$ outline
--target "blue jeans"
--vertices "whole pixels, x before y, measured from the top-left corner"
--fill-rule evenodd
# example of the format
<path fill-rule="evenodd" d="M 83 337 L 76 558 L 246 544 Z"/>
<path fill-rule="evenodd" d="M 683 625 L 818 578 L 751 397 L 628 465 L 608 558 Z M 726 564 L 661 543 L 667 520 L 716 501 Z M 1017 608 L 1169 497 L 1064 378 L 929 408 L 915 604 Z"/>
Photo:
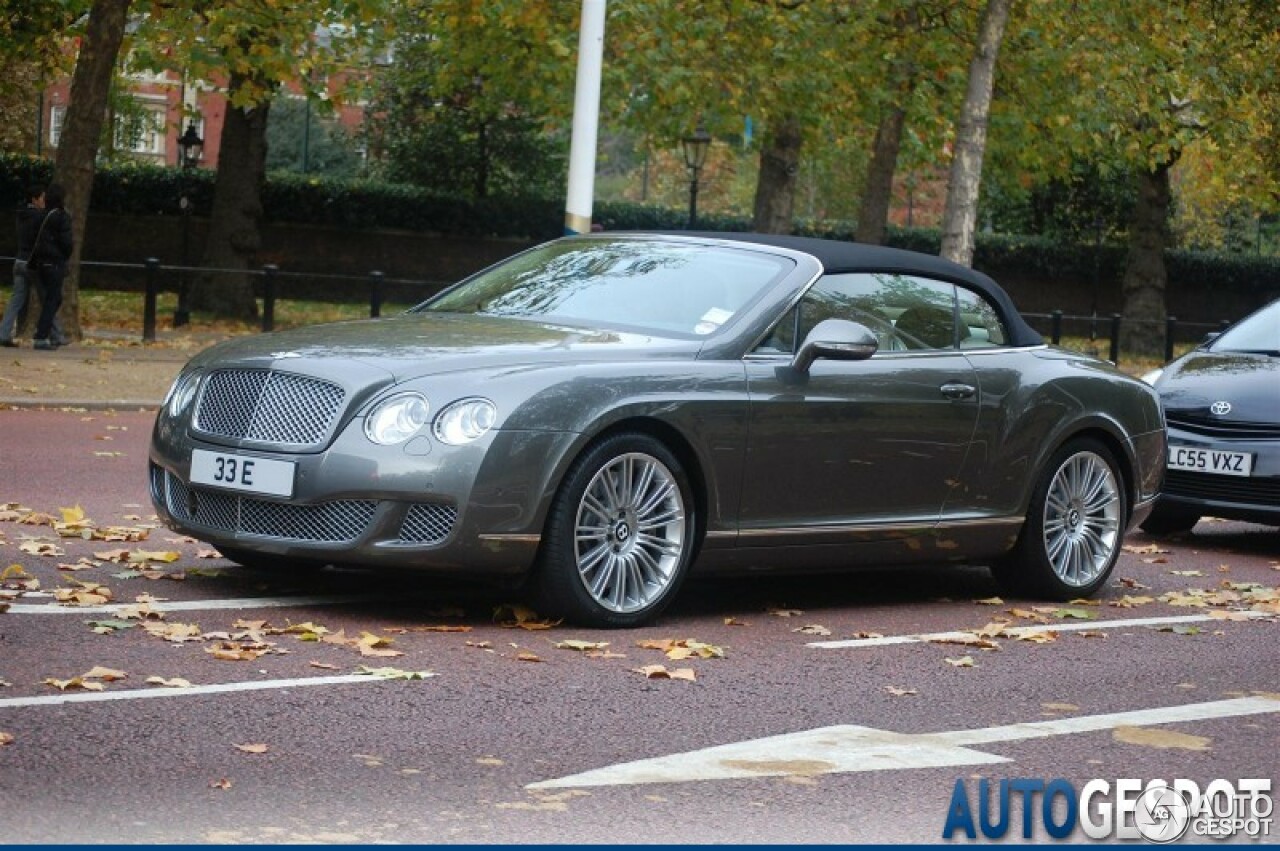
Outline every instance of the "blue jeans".
<path fill-rule="evenodd" d="M 0 324 L 0 340 L 13 340 L 17 324 L 20 317 L 27 310 L 30 289 L 27 275 L 19 272 L 15 263 L 14 274 L 14 288 L 5 308 Z M 63 341 L 64 337 L 60 324 L 55 317 L 52 326 L 52 338 L 58 341 Z"/>

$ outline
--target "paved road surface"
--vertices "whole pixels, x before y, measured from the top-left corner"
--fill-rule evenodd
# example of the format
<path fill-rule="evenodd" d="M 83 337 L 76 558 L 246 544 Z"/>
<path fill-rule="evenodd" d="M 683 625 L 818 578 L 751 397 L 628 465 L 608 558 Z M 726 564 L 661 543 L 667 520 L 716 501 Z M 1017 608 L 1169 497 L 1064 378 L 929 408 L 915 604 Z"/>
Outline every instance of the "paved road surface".
<path fill-rule="evenodd" d="M 1280 719 L 1280 661 L 1275 620 L 1225 589 L 1280 585 L 1280 533 L 1253 526 L 1208 522 L 1175 544 L 1135 536 L 1101 602 L 1030 614 L 1036 601 L 990 601 L 997 591 L 983 569 L 883 571 L 819 578 L 728 580 L 693 584 L 661 624 L 630 632 L 503 628 L 491 616 L 508 598 L 499 591 L 351 571 L 280 577 L 240 569 L 161 528 L 139 543 L 57 538 L 52 528 L 0 519 L 0 570 L 13 563 L 41 583 L 13 600 L 0 626 L 0 730 L 14 739 L 0 748 L 0 832 L 8 841 L 377 842 L 938 842 L 957 778 L 1066 778 L 1078 788 L 1091 778 L 1276 778 Z M 144 475 L 149 413 L 0 411 L 0 500 L 48 513 L 79 504 L 95 527 L 152 524 Z M 1002 616 L 1049 641 L 998 637 L 998 651 L 906 637 L 978 629 Z M 151 610 L 61 606 L 48 594 L 77 580 L 105 585 L 115 605 L 149 594 Z M 639 641 L 683 639 L 715 645 L 725 657 L 674 661 Z M 83 675 L 97 665 L 127 673 L 98 692 L 41 684 Z M 652 663 L 694 670 L 697 681 L 648 679 L 633 670 Z M 176 562 L 146 561 L 147 579 L 115 552 L 179 553 Z M 395 680 L 357 674 L 361 665 L 431 673 L 425 680 Z M 89 622 L 144 622 L 184 641 L 151 635 L 139 624 L 101 635 Z M 554 646 L 570 639 L 609 644 L 595 656 Z M 363 655 L 355 640 L 367 633 L 392 642 L 365 650 L 402 656 Z M 151 676 L 186 679 L 192 689 L 147 685 Z M 1190 596 L 1186 589 L 1203 589 L 1214 605 L 1192 607 Z M 100 564 L 77 572 L 58 569 L 84 557 Z M 39 555 L 39 544 L 55 544 L 60 555 Z M 977 667 L 948 664 L 968 655 Z"/>

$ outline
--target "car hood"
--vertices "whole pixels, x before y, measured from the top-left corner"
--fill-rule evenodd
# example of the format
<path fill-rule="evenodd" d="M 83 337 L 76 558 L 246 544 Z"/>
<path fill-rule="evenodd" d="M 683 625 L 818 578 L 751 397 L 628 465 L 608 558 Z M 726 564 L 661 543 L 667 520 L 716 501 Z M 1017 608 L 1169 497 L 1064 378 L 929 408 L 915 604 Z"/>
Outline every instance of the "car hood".
<path fill-rule="evenodd" d="M 477 369 L 608 360 L 696 357 L 702 343 L 613 330 L 577 328 L 512 318 L 466 314 L 419 313 L 374 320 L 360 320 L 305 327 L 281 332 L 237 338 L 214 346 L 192 360 L 193 365 L 206 368 L 230 366 L 254 368 L 274 368 L 321 376 L 326 364 L 344 363 L 343 371 L 379 372 L 397 382 L 425 374 Z"/>
<path fill-rule="evenodd" d="M 1195 351 L 1169 365 L 1157 386 L 1166 412 L 1207 415 L 1213 403 L 1224 402 L 1231 404 L 1230 412 L 1220 417 L 1225 420 L 1255 423 L 1280 423 L 1280 396 L 1275 389 L 1280 383 L 1280 358 L 1255 353 Z"/>

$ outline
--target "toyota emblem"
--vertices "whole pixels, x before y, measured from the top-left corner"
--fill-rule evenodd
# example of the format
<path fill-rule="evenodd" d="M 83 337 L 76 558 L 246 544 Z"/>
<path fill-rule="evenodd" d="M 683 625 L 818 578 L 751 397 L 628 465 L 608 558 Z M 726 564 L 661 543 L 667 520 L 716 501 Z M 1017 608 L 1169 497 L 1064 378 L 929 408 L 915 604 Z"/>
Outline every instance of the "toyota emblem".
<path fill-rule="evenodd" d="M 1223 401 L 1215 401 L 1210 407 L 1210 412 L 1215 415 L 1219 416 L 1223 416 L 1231 412 L 1232 408 L 1231 402 Z"/>

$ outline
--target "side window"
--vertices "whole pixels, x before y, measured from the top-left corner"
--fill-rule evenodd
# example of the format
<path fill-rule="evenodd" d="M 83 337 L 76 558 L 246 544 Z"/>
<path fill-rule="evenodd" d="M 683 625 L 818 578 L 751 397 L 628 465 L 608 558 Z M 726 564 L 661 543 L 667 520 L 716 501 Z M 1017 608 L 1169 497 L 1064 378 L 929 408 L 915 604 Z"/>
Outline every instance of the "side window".
<path fill-rule="evenodd" d="M 955 287 L 950 284 L 908 276 L 883 273 L 845 273 L 827 275 L 815 283 L 797 306 L 787 313 L 757 350 L 762 353 L 793 353 L 798 340 L 802 341 L 819 322 L 832 318 L 851 320 L 864 325 L 878 337 L 880 352 L 932 350 L 954 348 L 956 344 L 955 311 Z"/>
<path fill-rule="evenodd" d="M 983 297 L 977 293 L 961 288 L 957 288 L 957 297 L 960 322 L 960 347 L 966 349 L 995 348 L 1007 345 L 1008 336 L 999 315 L 993 306 Z"/>

